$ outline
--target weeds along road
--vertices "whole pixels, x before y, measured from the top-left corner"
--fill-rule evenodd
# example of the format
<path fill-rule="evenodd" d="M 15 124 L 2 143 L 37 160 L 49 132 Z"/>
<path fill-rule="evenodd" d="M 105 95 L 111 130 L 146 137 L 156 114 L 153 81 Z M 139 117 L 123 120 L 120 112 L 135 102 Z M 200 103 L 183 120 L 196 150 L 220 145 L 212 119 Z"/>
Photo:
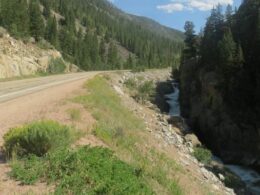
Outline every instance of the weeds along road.
<path fill-rule="evenodd" d="M 105 73 L 103 72 L 86 72 L 82 73 L 78 73 L 59 75 L 55 75 L 51 76 L 34 78 L 30 79 L 19 80 L 4 82 L 0 82 L 0 147 L 3 142 L 3 135 L 12 127 L 19 125 L 35 120 L 40 120 L 44 118 L 47 114 L 55 109 L 56 105 L 62 103 L 62 101 L 70 98 L 82 91 L 82 86 L 84 85 L 85 81 L 92 78 L 100 73 Z"/>

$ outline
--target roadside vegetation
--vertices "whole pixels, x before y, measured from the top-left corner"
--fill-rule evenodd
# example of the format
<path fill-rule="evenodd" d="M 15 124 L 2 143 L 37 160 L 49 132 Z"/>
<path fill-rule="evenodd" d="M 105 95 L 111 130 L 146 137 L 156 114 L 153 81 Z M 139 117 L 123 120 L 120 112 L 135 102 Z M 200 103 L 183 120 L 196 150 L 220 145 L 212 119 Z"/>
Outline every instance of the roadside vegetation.
<path fill-rule="evenodd" d="M 146 141 L 144 137 L 142 136 L 145 130 L 145 126 L 142 120 L 138 118 L 122 104 L 120 97 L 117 95 L 107 81 L 110 78 L 98 76 L 86 83 L 87 94 L 82 96 L 77 97 L 74 101 L 83 105 L 90 111 L 97 121 L 97 124 L 92 133 L 105 142 L 115 153 L 119 158 L 133 166 L 137 172 L 156 194 L 184 194 L 183 189 L 181 189 L 175 177 L 176 172 L 183 171 L 177 163 L 152 147 L 145 148 L 143 145 Z"/>
<path fill-rule="evenodd" d="M 81 104 L 92 113 L 97 122 L 93 132 L 95 136 L 104 141 L 108 148 L 87 146 L 83 147 L 69 147 L 83 135 L 80 131 L 53 121 L 41 121 L 11 129 L 4 137 L 4 151 L 10 162 L 11 170 L 9 176 L 19 181 L 24 185 L 30 185 L 39 182 L 46 182 L 50 185 L 54 186 L 54 194 L 172 194 L 177 195 L 185 193 L 179 185 L 175 173 L 183 171 L 177 163 L 151 146 L 144 147 L 145 139 L 143 135 L 145 128 L 143 121 L 137 118 L 132 112 L 122 105 L 120 97 L 114 92 L 112 88 L 104 77 L 98 76 L 86 83 L 87 90 L 86 94 L 75 98 L 73 101 Z M 78 120 L 79 115 L 78 111 L 69 111 L 71 114 L 71 120 Z"/>
<path fill-rule="evenodd" d="M 4 147 L 6 155 L 9 157 L 12 170 L 9 174 L 13 178 L 20 181 L 23 184 L 33 184 L 40 181 L 44 181 L 56 186 L 54 194 L 123 194 L 127 193 L 134 194 L 153 194 L 152 190 L 146 183 L 140 171 L 134 167 L 118 159 L 111 150 L 106 148 L 86 146 L 72 149 L 70 146 L 80 135 L 77 130 L 64 126 L 52 121 L 42 121 L 12 129 L 4 136 L 5 143 Z"/>
<path fill-rule="evenodd" d="M 195 147 L 194 150 L 193 154 L 196 159 L 200 162 L 207 165 L 208 164 L 212 161 L 212 155 L 211 151 L 204 147 Z"/>
<path fill-rule="evenodd" d="M 125 81 L 124 84 L 130 91 L 131 96 L 138 102 L 144 104 L 148 101 L 152 100 L 152 99 L 154 96 L 155 90 L 155 86 L 153 81 L 144 81 L 144 78 L 140 77 L 136 77 L 138 78 L 130 78 Z"/>
<path fill-rule="evenodd" d="M 57 58 L 55 59 L 51 59 L 50 63 L 47 70 L 47 73 L 51 74 L 55 74 L 64 73 L 64 72 L 66 68 L 65 62 L 64 62 L 62 58 Z"/>

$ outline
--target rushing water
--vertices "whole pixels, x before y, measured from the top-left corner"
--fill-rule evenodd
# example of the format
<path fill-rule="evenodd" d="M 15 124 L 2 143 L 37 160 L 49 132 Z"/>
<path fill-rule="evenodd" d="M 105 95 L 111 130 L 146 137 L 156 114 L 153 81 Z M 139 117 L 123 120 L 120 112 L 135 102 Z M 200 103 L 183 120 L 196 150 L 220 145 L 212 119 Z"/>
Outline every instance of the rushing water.
<path fill-rule="evenodd" d="M 257 195 L 260 195 L 260 174 L 255 171 L 254 170 L 247 167 L 235 165 L 225 165 L 229 170 L 239 177 L 245 184 L 250 192 Z M 169 115 L 175 117 L 181 117 L 179 99 L 179 83 L 175 81 L 174 80 L 172 84 L 174 92 L 165 96 L 165 98 L 170 107 L 169 111 Z"/>
<path fill-rule="evenodd" d="M 240 177 L 241 180 L 245 183 L 247 187 L 250 191 L 252 193 L 258 195 L 260 194 L 260 175 L 255 171 L 249 168 L 235 165 L 225 165 L 229 170 L 235 174 Z"/>
<path fill-rule="evenodd" d="M 175 117 L 180 117 L 180 112 L 179 95 L 179 85 L 175 80 L 172 84 L 173 88 L 173 93 L 166 95 L 165 96 L 166 100 L 170 107 L 169 111 L 169 115 Z"/>

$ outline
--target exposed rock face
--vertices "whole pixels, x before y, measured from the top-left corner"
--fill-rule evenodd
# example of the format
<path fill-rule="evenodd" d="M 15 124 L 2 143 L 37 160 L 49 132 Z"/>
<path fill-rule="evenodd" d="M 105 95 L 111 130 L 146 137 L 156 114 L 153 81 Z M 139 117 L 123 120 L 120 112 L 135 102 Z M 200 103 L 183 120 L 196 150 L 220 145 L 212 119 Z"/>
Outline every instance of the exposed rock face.
<path fill-rule="evenodd" d="M 32 75 L 38 72 L 45 72 L 48 67 L 50 60 L 62 57 L 60 52 L 51 49 L 45 50 L 38 47 L 31 40 L 27 43 L 17 40 L 13 38 L 2 28 L 0 30 L 0 46 L 1 44 L 0 51 L 0 78 L 6 78 L 15 77 L 19 76 Z M 66 71 L 69 71 L 69 65 Z"/>
<path fill-rule="evenodd" d="M 203 142 L 216 153 L 226 162 L 255 166 L 260 168 L 260 133 L 257 119 L 248 121 L 248 116 L 255 116 L 254 111 L 252 110 L 247 110 L 251 113 L 243 113 L 243 108 L 238 107 L 236 110 L 227 103 L 224 98 L 219 87 L 221 82 L 221 79 L 216 72 L 211 71 L 207 71 L 198 67 L 198 62 L 194 59 L 182 65 L 181 72 L 180 99 L 182 115 L 188 119 L 192 128 Z"/>

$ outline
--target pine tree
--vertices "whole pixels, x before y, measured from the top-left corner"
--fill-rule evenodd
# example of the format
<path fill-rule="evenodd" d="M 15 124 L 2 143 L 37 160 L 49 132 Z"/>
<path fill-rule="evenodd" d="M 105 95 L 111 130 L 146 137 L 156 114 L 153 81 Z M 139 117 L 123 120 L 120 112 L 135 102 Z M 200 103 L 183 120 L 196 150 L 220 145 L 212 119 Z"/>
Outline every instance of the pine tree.
<path fill-rule="evenodd" d="M 220 66 L 222 71 L 225 75 L 229 75 L 232 71 L 234 67 L 235 63 L 236 51 L 236 44 L 233 39 L 233 37 L 230 29 L 228 29 L 224 34 L 223 38 L 219 43 L 219 47 L 218 45 L 219 51 L 219 56 Z"/>
<path fill-rule="evenodd" d="M 49 41 L 51 44 L 57 48 L 58 48 L 58 37 L 57 22 L 55 16 L 52 17 L 54 18 L 49 18 L 47 22 L 45 35 L 45 39 Z"/>
<path fill-rule="evenodd" d="M 135 66 L 133 57 L 130 53 L 126 62 L 125 68 L 129 69 L 133 69 Z"/>
<path fill-rule="evenodd" d="M 99 54 L 101 58 L 101 61 L 105 64 L 107 62 L 106 55 L 107 51 L 106 53 L 106 45 L 105 40 L 102 40 L 100 46 L 100 50 Z"/>
<path fill-rule="evenodd" d="M 232 23 L 232 19 L 233 11 L 232 6 L 229 4 L 226 9 L 225 16 L 225 18 L 226 20 L 229 25 L 230 27 Z"/>
<path fill-rule="evenodd" d="M 43 14 L 46 19 L 50 18 L 51 16 L 50 2 L 47 0 L 42 1 L 44 2 L 43 6 L 44 4 Z"/>
<path fill-rule="evenodd" d="M 38 1 L 30 1 L 29 9 L 30 21 L 30 30 L 31 36 L 32 36 L 38 41 L 43 37 L 44 31 L 44 24 L 40 9 Z"/>
<path fill-rule="evenodd" d="M 236 49 L 234 59 L 234 66 L 238 68 L 242 68 L 244 61 L 245 63 L 244 54 L 242 48 L 240 44 L 236 44 Z"/>
<path fill-rule="evenodd" d="M 108 52 L 108 56 L 107 63 L 114 69 L 115 69 L 118 63 L 118 53 L 117 48 L 113 42 L 111 43 L 110 44 Z"/>
<path fill-rule="evenodd" d="M 218 48 L 218 44 L 221 39 L 222 39 L 223 35 L 224 17 L 221 12 L 221 6 L 217 6 L 219 7 L 213 9 L 210 16 L 207 21 L 204 31 L 204 35 L 202 39 L 201 48 L 200 47 L 201 51 L 202 60 L 203 64 L 209 68 L 214 69 L 216 65 L 220 64 L 219 63 Z"/>
<path fill-rule="evenodd" d="M 184 28 L 185 30 L 185 37 L 186 35 L 185 43 L 186 47 L 184 51 L 185 58 L 190 58 L 195 57 L 197 52 L 196 53 L 196 49 L 197 51 L 195 43 L 196 42 L 195 38 L 196 38 L 195 34 L 194 25 L 191 21 L 187 21 L 185 24 Z"/>

